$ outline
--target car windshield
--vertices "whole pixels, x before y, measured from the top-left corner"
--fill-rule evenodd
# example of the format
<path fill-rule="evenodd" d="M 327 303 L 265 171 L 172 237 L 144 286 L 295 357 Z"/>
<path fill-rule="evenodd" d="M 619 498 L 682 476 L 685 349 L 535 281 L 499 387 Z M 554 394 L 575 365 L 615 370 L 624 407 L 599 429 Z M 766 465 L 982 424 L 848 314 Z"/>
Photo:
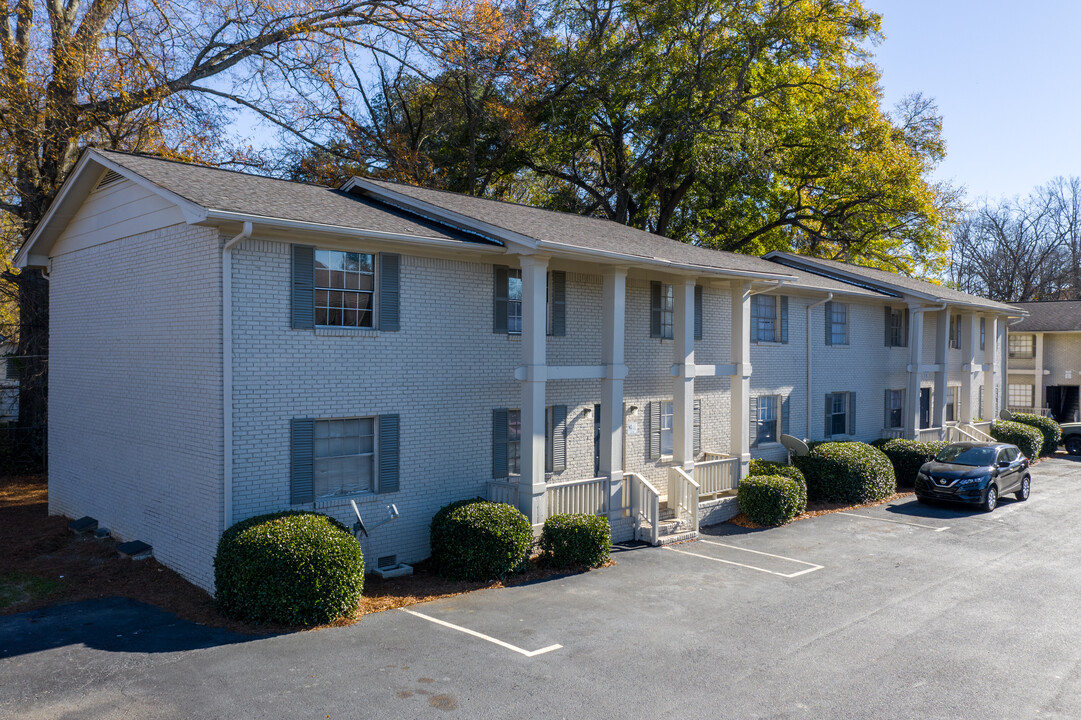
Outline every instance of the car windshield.
<path fill-rule="evenodd" d="M 994 464 L 996 449 L 992 447 L 968 447 L 961 445 L 950 445 L 944 449 L 936 456 L 936 460 L 940 462 L 972 466 L 989 466 Z"/>

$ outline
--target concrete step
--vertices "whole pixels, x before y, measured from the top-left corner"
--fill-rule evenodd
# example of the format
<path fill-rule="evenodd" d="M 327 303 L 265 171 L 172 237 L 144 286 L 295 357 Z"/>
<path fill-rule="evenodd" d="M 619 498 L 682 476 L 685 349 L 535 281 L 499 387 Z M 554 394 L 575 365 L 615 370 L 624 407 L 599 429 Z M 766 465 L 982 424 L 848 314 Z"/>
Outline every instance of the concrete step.
<path fill-rule="evenodd" d="M 661 536 L 658 539 L 660 546 L 662 546 L 696 540 L 698 537 L 698 532 L 693 530 L 687 530 L 682 532 Z"/>
<path fill-rule="evenodd" d="M 688 520 L 677 521 L 671 520 L 666 522 L 662 521 L 658 529 L 658 543 L 662 546 L 696 539 L 698 535 L 697 531 L 692 528 Z M 649 542 L 651 538 L 651 527 L 645 523 L 637 532 L 636 536 L 638 540 Z"/>

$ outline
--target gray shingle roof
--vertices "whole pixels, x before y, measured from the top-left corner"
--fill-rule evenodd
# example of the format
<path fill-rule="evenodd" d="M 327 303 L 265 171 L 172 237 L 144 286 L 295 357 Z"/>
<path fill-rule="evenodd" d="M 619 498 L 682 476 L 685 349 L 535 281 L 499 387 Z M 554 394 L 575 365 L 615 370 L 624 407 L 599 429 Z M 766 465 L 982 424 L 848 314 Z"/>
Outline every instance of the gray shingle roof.
<path fill-rule="evenodd" d="M 448 239 L 461 239 L 431 223 L 426 223 L 391 212 L 385 207 L 330 187 L 283 180 L 151 157 L 110 151 L 96 150 L 98 154 L 134 172 L 158 186 L 205 208 L 250 215 L 382 232 Z"/>
<path fill-rule="evenodd" d="M 997 310 L 1017 312 L 1013 306 L 955 290 L 944 286 L 891 272 L 838 261 L 779 252 L 767 254 L 766 257 L 787 267 L 796 264 L 805 268 L 811 268 L 838 277 L 835 273 L 842 272 L 858 276 L 866 280 L 869 285 L 930 296 L 944 302 L 962 303 L 972 305 L 980 305 Z"/>
<path fill-rule="evenodd" d="M 1028 312 L 1030 315 L 1009 328 L 1011 332 L 1081 332 L 1081 301 L 1045 301 L 1043 302 L 1017 302 L 1011 304 Z"/>

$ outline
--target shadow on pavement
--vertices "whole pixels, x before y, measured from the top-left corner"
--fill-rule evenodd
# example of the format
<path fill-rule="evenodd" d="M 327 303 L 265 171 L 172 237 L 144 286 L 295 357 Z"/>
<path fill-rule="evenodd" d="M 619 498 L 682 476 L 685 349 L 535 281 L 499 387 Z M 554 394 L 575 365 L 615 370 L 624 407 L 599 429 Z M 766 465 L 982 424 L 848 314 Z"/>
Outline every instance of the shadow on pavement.
<path fill-rule="evenodd" d="M 250 636 L 204 626 L 185 620 L 158 608 L 126 598 L 115 597 L 59 605 L 0 618 L 0 659 L 7 658 L 73 645 L 80 645 L 108 652 L 141 653 L 165 653 L 208 648 L 257 640 L 267 636 Z"/>

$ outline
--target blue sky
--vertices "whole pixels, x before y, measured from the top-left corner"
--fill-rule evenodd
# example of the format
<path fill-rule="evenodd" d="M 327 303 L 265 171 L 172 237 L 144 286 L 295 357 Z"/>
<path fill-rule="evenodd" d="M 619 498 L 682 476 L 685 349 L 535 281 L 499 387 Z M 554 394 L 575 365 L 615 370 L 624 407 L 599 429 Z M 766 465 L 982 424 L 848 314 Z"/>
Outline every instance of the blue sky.
<path fill-rule="evenodd" d="M 874 49 L 888 108 L 908 92 L 922 91 L 936 99 L 943 114 L 948 154 L 937 175 L 967 187 L 969 202 L 984 196 L 994 199 L 1022 195 L 1057 176 L 1081 175 L 1081 74 L 1078 33 L 1081 28 L 1081 0 L 864 0 L 864 6 L 882 14 L 886 40 Z"/>

